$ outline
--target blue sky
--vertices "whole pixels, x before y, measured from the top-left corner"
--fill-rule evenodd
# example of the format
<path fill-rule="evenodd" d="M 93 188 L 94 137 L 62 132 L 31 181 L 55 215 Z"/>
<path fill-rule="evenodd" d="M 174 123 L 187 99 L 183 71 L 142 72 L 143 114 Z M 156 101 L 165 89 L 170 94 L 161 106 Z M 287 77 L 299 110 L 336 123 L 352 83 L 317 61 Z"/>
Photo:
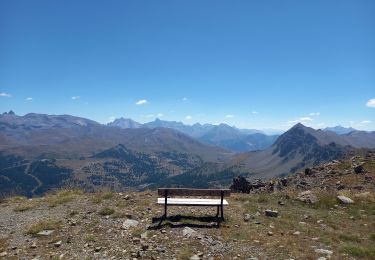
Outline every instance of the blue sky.
<path fill-rule="evenodd" d="M 157 116 L 163 119 L 181 121 L 190 124 L 197 122 L 219 123 L 223 122 L 243 128 L 269 128 L 286 129 L 298 121 L 316 128 L 336 125 L 353 126 L 360 129 L 375 130 L 375 99 L 375 72 L 375 1 L 320 0 L 310 1 L 291 0 L 243 1 L 200 0 L 178 1 L 137 0 L 127 1 L 81 1 L 77 0 L 55 1 L 4 0 L 0 2 L 0 112 L 12 110 L 21 115 L 31 112 L 54 114 L 69 114 L 86 117 L 104 123 L 115 117 L 130 117 L 141 122 L 151 121 Z"/>

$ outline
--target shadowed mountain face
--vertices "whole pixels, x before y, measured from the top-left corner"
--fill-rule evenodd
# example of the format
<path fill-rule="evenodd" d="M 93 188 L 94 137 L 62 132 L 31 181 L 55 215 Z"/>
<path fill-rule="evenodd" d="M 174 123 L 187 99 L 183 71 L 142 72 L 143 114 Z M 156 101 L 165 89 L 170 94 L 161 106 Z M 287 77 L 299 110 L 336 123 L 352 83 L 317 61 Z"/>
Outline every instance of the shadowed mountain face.
<path fill-rule="evenodd" d="M 180 122 L 170 121 L 164 121 L 159 119 L 142 125 L 130 119 L 116 119 L 113 123 L 109 123 L 108 126 L 115 126 L 123 128 L 137 128 L 141 127 L 148 128 L 159 128 L 157 127 L 170 128 L 176 130 L 192 137 L 204 143 L 221 147 L 236 152 L 245 152 L 249 151 L 262 150 L 271 146 L 279 135 L 266 135 L 259 130 L 249 129 L 238 129 L 225 124 L 216 125 L 208 124 L 203 124 L 186 125 Z"/>
<path fill-rule="evenodd" d="M 345 154 L 350 149 L 346 140 L 341 138 L 335 134 L 313 129 L 306 127 L 301 124 L 297 124 L 278 138 L 273 146 L 263 151 L 241 155 L 237 158 L 237 162 L 253 174 L 262 178 L 275 176 L 292 173 L 307 167 L 331 160 L 339 158 Z"/>

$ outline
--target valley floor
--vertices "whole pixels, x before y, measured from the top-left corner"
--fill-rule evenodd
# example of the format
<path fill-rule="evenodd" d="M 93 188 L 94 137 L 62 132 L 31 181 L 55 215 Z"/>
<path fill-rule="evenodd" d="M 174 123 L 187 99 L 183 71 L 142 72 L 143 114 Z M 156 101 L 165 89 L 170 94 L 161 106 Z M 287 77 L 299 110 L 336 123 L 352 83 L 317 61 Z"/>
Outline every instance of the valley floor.
<path fill-rule="evenodd" d="M 374 186 L 363 186 L 363 189 L 322 190 L 312 187 L 312 192 L 317 196 L 318 202 L 308 203 L 296 199 L 301 191 L 291 187 L 274 193 L 233 194 L 228 199 L 230 204 L 224 211 L 226 220 L 218 227 L 210 216 L 215 216 L 216 208 L 188 208 L 170 207 L 169 216 L 177 216 L 164 222 L 160 228 L 152 220 L 162 215 L 163 208 L 156 205 L 157 193 L 153 191 L 126 193 L 114 193 L 108 192 L 92 193 L 64 190 L 39 198 L 28 199 L 21 197 L 14 197 L 2 200 L 0 204 L 0 256 L 9 259 L 322 259 L 375 259 L 375 195 Z M 368 173 L 360 175 L 353 173 L 334 178 L 344 178 L 348 181 L 362 183 L 370 177 L 375 179 L 374 161 L 370 161 L 364 166 Z M 339 194 L 352 198 L 355 202 L 351 204 L 340 203 L 336 198 Z M 269 209 L 278 211 L 278 217 L 268 217 L 264 212 Z"/>

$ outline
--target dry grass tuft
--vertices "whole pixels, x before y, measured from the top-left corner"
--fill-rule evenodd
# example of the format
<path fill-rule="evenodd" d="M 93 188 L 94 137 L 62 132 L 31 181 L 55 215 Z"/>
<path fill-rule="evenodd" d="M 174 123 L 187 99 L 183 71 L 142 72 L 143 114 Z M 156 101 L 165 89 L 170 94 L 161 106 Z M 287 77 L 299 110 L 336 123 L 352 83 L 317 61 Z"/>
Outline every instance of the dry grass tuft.
<path fill-rule="evenodd" d="M 48 220 L 44 220 L 29 227 L 27 234 L 32 235 L 38 235 L 36 234 L 44 230 L 56 230 L 60 228 L 62 224 L 62 222 L 58 220 L 50 219 Z"/>

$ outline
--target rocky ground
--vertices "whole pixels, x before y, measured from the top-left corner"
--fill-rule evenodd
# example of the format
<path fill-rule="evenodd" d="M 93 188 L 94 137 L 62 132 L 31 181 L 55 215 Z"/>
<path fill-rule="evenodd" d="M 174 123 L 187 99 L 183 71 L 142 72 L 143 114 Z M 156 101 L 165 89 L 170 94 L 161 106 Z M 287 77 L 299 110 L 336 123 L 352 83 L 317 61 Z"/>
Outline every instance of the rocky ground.
<path fill-rule="evenodd" d="M 306 170 L 293 176 L 263 182 L 259 181 L 247 183 L 249 193 L 233 193 L 228 199 L 230 205 L 225 210 L 226 221 L 218 225 L 212 217 L 216 212 L 216 208 L 200 208 L 170 207 L 170 218 L 159 227 L 152 219 L 162 216 L 162 207 L 156 205 L 157 193 L 153 191 L 126 193 L 101 192 L 97 193 L 83 193 L 79 191 L 64 190 L 38 198 L 11 197 L 0 201 L 0 258 L 9 259 L 321 259 L 375 259 L 375 153 L 367 152 L 359 156 L 353 156 L 345 160 L 332 162 Z"/>

